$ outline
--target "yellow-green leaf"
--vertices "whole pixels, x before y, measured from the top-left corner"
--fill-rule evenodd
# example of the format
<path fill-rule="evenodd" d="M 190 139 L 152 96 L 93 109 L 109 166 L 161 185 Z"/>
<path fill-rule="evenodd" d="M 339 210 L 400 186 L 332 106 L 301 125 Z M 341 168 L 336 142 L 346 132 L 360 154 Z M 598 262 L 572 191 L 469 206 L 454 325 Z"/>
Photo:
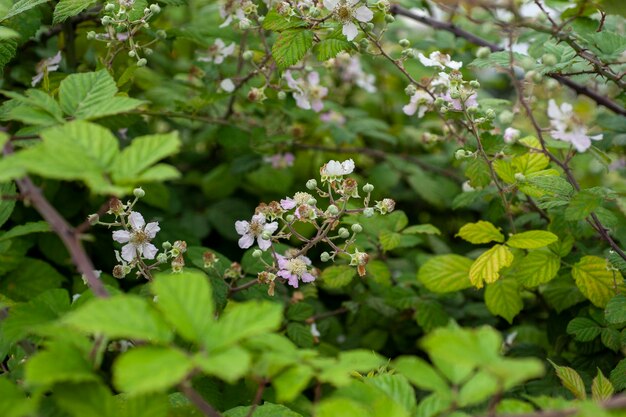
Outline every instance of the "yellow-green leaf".
<path fill-rule="evenodd" d="M 591 392 L 592 390 L 592 399 L 596 402 L 607 400 L 612 396 L 614 392 L 614 388 L 610 381 L 605 377 L 600 369 L 598 369 L 598 372 L 592 383 Z"/>
<path fill-rule="evenodd" d="M 547 246 L 552 243 L 558 241 L 558 237 L 554 234 L 550 232 L 536 230 L 538 231 L 529 231 L 515 234 L 508 239 L 507 244 L 512 247 L 524 249 L 534 249 Z"/>
<path fill-rule="evenodd" d="M 458 291 L 470 287 L 472 284 L 469 278 L 469 271 L 473 262 L 471 259 L 458 255 L 452 254 L 433 256 L 425 263 L 420 268 L 417 275 L 418 280 L 422 282 L 426 288 L 433 292 L 444 293 Z"/>
<path fill-rule="evenodd" d="M 475 223 L 470 223 L 463 226 L 459 231 L 458 236 L 471 243 L 478 244 L 487 243 L 493 241 L 500 242 L 504 242 L 504 236 L 492 223 L 482 220 Z"/>
<path fill-rule="evenodd" d="M 620 272 L 607 269 L 608 265 L 606 259 L 595 256 L 584 256 L 572 269 L 572 275 L 578 287 L 582 294 L 598 307 L 604 308 L 612 297 L 616 295 L 618 288 L 623 281 L 622 276 Z"/>
<path fill-rule="evenodd" d="M 505 246 L 498 244 L 485 252 L 475 260 L 470 269 L 470 280 L 473 285 L 478 288 L 482 288 L 484 282 L 489 283 L 495 282 L 500 276 L 500 270 L 505 267 L 510 266 L 513 261 L 514 256 L 510 249 Z"/>
<path fill-rule="evenodd" d="M 516 280 L 510 278 L 506 278 L 487 285 L 485 292 L 485 303 L 487 307 L 492 314 L 498 315 L 504 318 L 511 324 L 513 319 L 523 308 L 523 302 L 520 293 L 519 285 Z"/>
<path fill-rule="evenodd" d="M 576 398 L 583 400 L 586 399 L 586 392 L 584 383 L 582 379 L 578 373 L 574 369 L 564 366 L 560 366 L 550 361 L 556 371 L 556 373 L 565 388 L 566 388 L 576 396 Z"/>
<path fill-rule="evenodd" d="M 535 287 L 539 285 L 544 284 L 552 280 L 556 275 L 560 267 L 560 258 L 556 255 L 546 250 L 538 250 L 529 252 L 517 266 L 515 276 L 519 283 L 529 288 Z"/>

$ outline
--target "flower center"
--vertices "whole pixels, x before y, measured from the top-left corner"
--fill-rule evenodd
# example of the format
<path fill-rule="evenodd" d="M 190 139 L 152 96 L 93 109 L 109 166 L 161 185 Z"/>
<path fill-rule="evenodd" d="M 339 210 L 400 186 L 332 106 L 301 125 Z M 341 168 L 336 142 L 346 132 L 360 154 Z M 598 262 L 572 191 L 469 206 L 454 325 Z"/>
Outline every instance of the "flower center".
<path fill-rule="evenodd" d="M 308 203 L 308 202 L 312 197 L 309 193 L 303 192 L 296 192 L 294 196 L 294 201 L 295 201 L 297 205 L 303 205 Z"/>
<path fill-rule="evenodd" d="M 142 230 L 136 230 L 131 233 L 130 239 L 130 243 L 134 245 L 135 246 L 140 246 L 150 241 L 150 239 L 147 233 L 146 233 Z"/>
<path fill-rule="evenodd" d="M 306 263 L 302 260 L 298 258 L 294 258 L 296 259 L 288 259 L 286 269 L 296 276 L 300 277 L 307 271 L 307 267 Z"/>
<path fill-rule="evenodd" d="M 351 21 L 353 14 L 352 8 L 346 4 L 341 4 L 336 7 L 335 12 L 335 13 L 339 21 L 346 22 Z"/>
<path fill-rule="evenodd" d="M 255 235 L 253 236 L 258 236 L 262 234 L 264 230 L 263 229 L 263 224 L 260 223 L 256 221 L 252 221 L 250 224 L 249 230 L 251 234 Z"/>

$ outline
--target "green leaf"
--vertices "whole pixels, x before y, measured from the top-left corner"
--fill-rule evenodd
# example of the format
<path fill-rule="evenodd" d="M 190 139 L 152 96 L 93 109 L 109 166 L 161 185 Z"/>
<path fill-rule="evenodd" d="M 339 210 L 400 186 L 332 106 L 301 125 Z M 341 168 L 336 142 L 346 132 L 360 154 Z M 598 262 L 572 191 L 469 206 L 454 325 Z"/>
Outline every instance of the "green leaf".
<path fill-rule="evenodd" d="M 11 182 L 4 183 L 0 183 L 0 195 L 4 196 L 9 198 L 0 199 L 0 228 L 8 220 L 13 212 L 16 203 L 16 199 L 9 197 L 17 196 L 16 188 L 15 183 Z M 0 132 L 0 142 L 2 142 L 1 138 L 2 134 Z M 0 147 L 4 147 L 2 143 L 0 143 Z"/>
<path fill-rule="evenodd" d="M 351 282 L 353 278 L 356 274 L 356 270 L 352 267 L 345 265 L 334 265 L 324 269 L 320 277 L 320 279 L 324 286 L 328 288 L 340 288 L 347 285 Z"/>
<path fill-rule="evenodd" d="M 461 228 L 456 236 L 458 236 L 471 243 L 478 244 L 487 243 L 493 241 L 500 242 L 504 242 L 504 236 L 492 223 L 482 220 L 475 223 L 470 223 L 465 225 Z"/>
<path fill-rule="evenodd" d="M 400 233 L 388 231 L 389 230 L 384 230 L 380 232 L 379 237 L 380 244 L 383 251 L 389 251 L 399 247 L 401 242 L 402 236 Z"/>
<path fill-rule="evenodd" d="M 585 298 L 579 290 L 572 279 L 568 277 L 559 277 L 552 280 L 544 287 L 540 287 L 543 297 L 546 299 L 547 303 L 559 313 L 571 307 L 572 306 L 585 300 Z"/>
<path fill-rule="evenodd" d="M 30 222 L 20 225 L 14 227 L 8 231 L 0 234 L 0 242 L 27 235 L 34 233 L 50 232 L 50 225 L 45 221 L 39 221 L 35 222 Z"/>
<path fill-rule="evenodd" d="M 287 30 L 281 33 L 272 48 L 272 55 L 281 70 L 296 64 L 302 59 L 313 44 L 313 32 L 306 30 Z"/>
<path fill-rule="evenodd" d="M 206 348 L 210 351 L 229 346 L 243 339 L 278 329 L 282 320 L 282 306 L 276 303 L 265 301 L 249 301 L 249 302 L 238 304 L 231 303 L 220 318 L 218 322 L 213 323 L 210 329 L 205 335 L 204 339 Z"/>
<path fill-rule="evenodd" d="M 54 402 L 65 412 L 74 417 L 94 416 L 103 417 L 114 417 L 114 399 L 109 389 L 101 383 L 91 382 L 89 383 L 71 383 L 57 384 L 54 388 Z"/>
<path fill-rule="evenodd" d="M 626 359 L 622 359 L 617 365 L 610 373 L 610 380 L 616 391 L 621 391 L 626 389 Z"/>
<path fill-rule="evenodd" d="M 120 338 L 150 340 L 156 342 L 168 342 L 173 338 L 169 327 L 151 306 L 147 300 L 134 295 L 121 294 L 105 299 L 93 299 L 67 315 L 63 320 L 64 323 L 83 331 L 95 334 L 103 334 L 110 338 Z"/>
<path fill-rule="evenodd" d="M 448 324 L 450 320 L 450 317 L 444 308 L 442 304 L 437 301 L 425 299 L 427 300 L 418 300 L 415 305 L 415 311 L 414 316 L 419 326 L 427 333 L 431 331 L 435 328 L 444 326 Z"/>
<path fill-rule="evenodd" d="M 626 322 L 626 296 L 622 294 L 619 294 L 610 299 L 610 300 L 607 304 L 605 310 L 605 318 L 608 323 L 615 324 Z"/>
<path fill-rule="evenodd" d="M 600 369 L 597 370 L 597 376 L 593 380 L 591 388 L 593 402 L 601 402 L 609 399 L 613 396 L 614 392 L 613 386 L 609 380 L 604 375 Z"/>
<path fill-rule="evenodd" d="M 349 49 L 353 46 L 351 43 L 343 39 L 332 38 L 328 38 L 321 41 L 316 45 L 317 51 L 317 59 L 320 61 L 325 61 L 335 57 L 341 52 Z"/>
<path fill-rule="evenodd" d="M 469 275 L 470 281 L 475 287 L 482 288 L 483 282 L 492 283 L 497 281 L 500 276 L 499 270 L 512 264 L 514 257 L 510 249 L 502 245 L 496 245 L 482 254 L 475 260 L 470 269 Z"/>
<path fill-rule="evenodd" d="M 566 220 L 573 221 L 582 220 L 588 216 L 596 209 L 602 205 L 603 198 L 593 193 L 586 190 L 583 190 L 576 194 L 570 201 L 568 206 L 565 211 L 565 216 Z"/>
<path fill-rule="evenodd" d="M 450 389 L 447 383 L 439 373 L 429 364 L 424 360 L 418 357 L 410 356 L 401 356 L 394 361 L 392 366 L 397 371 L 406 377 L 412 384 L 421 389 L 429 391 L 433 391 L 443 393 L 448 393 Z"/>
<path fill-rule="evenodd" d="M 593 340 L 601 334 L 602 328 L 594 321 L 590 319 L 582 317 L 577 317 L 570 321 L 567 327 L 567 333 L 574 336 L 576 340 L 583 342 L 589 342 Z"/>
<path fill-rule="evenodd" d="M 355 372 L 368 372 L 381 366 L 387 362 L 385 358 L 374 352 L 366 350 L 353 350 L 349 351 L 340 352 L 336 363 L 328 363 L 322 370 L 318 377 L 321 382 L 328 382 L 334 385 L 339 386 L 349 385 L 351 379 L 351 375 Z"/>
<path fill-rule="evenodd" d="M 282 405 L 274 404 L 267 402 L 262 405 L 255 407 L 252 414 L 250 412 L 252 406 L 240 406 L 230 409 L 223 413 L 223 417 L 303 417 L 302 415 Z"/>
<path fill-rule="evenodd" d="M 193 369 L 194 363 L 186 354 L 179 350 L 170 347 L 140 346 L 124 353 L 118 357 L 113 366 L 113 383 L 118 390 L 134 394 L 156 392 L 168 389 L 182 381 Z"/>
<path fill-rule="evenodd" d="M 607 269 L 607 261 L 603 258 L 592 256 L 585 256 L 572 267 L 572 275 L 576 283 L 582 294 L 590 300 L 596 307 L 604 308 L 612 297 L 617 294 L 616 282 L 618 286 L 624 280 L 618 271 L 612 271 Z"/>
<path fill-rule="evenodd" d="M 544 247 L 558 241 L 558 237 L 553 233 L 546 231 L 540 231 L 529 231 L 515 234 L 510 237 L 506 243 L 509 246 L 522 249 L 534 249 Z"/>
<path fill-rule="evenodd" d="M 287 319 L 294 321 L 300 321 L 302 322 L 314 315 L 314 308 L 309 304 L 305 302 L 300 302 L 293 304 L 288 307 L 286 315 Z"/>
<path fill-rule="evenodd" d="M 304 325 L 306 324 L 292 322 L 287 325 L 287 336 L 297 345 L 302 348 L 312 348 L 314 345 L 314 339 L 312 334 L 310 325 Z"/>
<path fill-rule="evenodd" d="M 295 400 L 298 395 L 307 387 L 314 374 L 313 370 L 308 366 L 300 364 L 296 364 L 272 378 L 272 384 L 276 391 L 276 397 L 278 401 L 288 403 Z"/>
<path fill-rule="evenodd" d="M 603 328 L 601 334 L 601 342 L 608 348 L 616 352 L 620 351 L 621 345 L 621 336 L 619 331 L 613 328 Z"/>
<path fill-rule="evenodd" d="M 371 415 L 366 405 L 352 399 L 340 397 L 331 397 L 323 400 L 315 407 L 315 417 L 335 417 L 339 416 L 344 417 L 369 417 Z"/>
<path fill-rule="evenodd" d="M 106 69 L 95 72 L 72 74 L 67 77 L 60 83 L 59 92 L 59 99 L 61 107 L 65 114 L 72 116 L 77 119 L 93 119 L 129 111 L 142 104 L 142 101 L 126 97 L 121 97 L 115 96 L 117 89 L 116 83 Z"/>
<path fill-rule="evenodd" d="M 47 0 L 19 0 L 13 4 L 6 15 L 0 19 L 0 22 L 7 20 L 11 18 L 27 11 L 31 9 L 47 2 Z"/>
<path fill-rule="evenodd" d="M 67 18 L 72 17 L 78 14 L 90 6 L 95 3 L 95 0 L 61 0 L 56 6 L 54 10 L 53 19 L 53 24 L 61 23 L 67 19 Z"/>
<path fill-rule="evenodd" d="M 282 15 L 275 10 L 270 10 L 265 16 L 261 26 L 265 29 L 278 32 L 299 27 L 306 26 L 306 22 L 303 21 L 294 16 L 286 17 Z"/>
<path fill-rule="evenodd" d="M 22 260 L 14 270 L 0 280 L 0 293 L 18 301 L 22 300 L 27 301 L 47 290 L 57 288 L 65 281 L 65 277 L 59 273 L 56 269 L 46 262 L 40 260 L 26 257 Z"/>
<path fill-rule="evenodd" d="M 564 366 L 560 366 L 550 361 L 556 371 L 557 375 L 561 381 L 564 387 L 574 394 L 575 397 L 582 400 L 586 399 L 586 392 L 584 383 L 582 379 L 578 373 L 574 369 Z"/>
<path fill-rule="evenodd" d="M 158 298 L 156 305 L 168 322 L 173 325 L 177 332 L 187 340 L 201 343 L 213 322 L 213 302 L 211 288 L 208 282 L 208 278 L 204 273 L 197 271 L 186 271 L 179 274 L 171 274 L 167 275 L 159 274 L 152 283 L 152 291 Z"/>
<path fill-rule="evenodd" d="M 38 352 L 26 362 L 25 371 L 25 378 L 28 384 L 34 386 L 46 386 L 60 382 L 80 382 L 97 381 L 98 377 L 93 371 L 93 366 L 87 359 L 84 351 L 74 344 L 66 341 L 54 341 L 47 344 L 47 349 Z"/>
<path fill-rule="evenodd" d="M 516 280 L 509 278 L 502 279 L 488 285 L 485 291 L 485 303 L 490 312 L 504 318 L 511 324 L 513 319 L 523 308 L 523 302 L 520 293 L 519 285 Z"/>
<path fill-rule="evenodd" d="M 514 276 L 520 284 L 528 288 L 533 288 L 551 281 L 558 273 L 560 266 L 560 258 L 551 252 L 542 250 L 530 251 L 517 265 Z"/>
<path fill-rule="evenodd" d="M 441 255 L 432 257 L 425 263 L 420 268 L 417 275 L 418 280 L 423 283 L 425 287 L 431 291 L 439 293 L 454 292 L 471 287 L 472 283 L 470 282 L 469 273 L 471 267 L 473 263 L 471 259 L 458 255 L 451 254 L 447 255 Z"/>
<path fill-rule="evenodd" d="M 0 378 L 0 414 L 4 417 L 23 417 L 29 415 L 35 415 L 36 411 L 35 402 L 28 398 L 23 391 L 7 378 Z"/>
<path fill-rule="evenodd" d="M 54 98 L 45 92 L 37 89 L 27 89 L 24 95 L 13 92 L 6 91 L 2 93 L 12 99 L 5 104 L 9 107 L 7 114 L 2 117 L 3 120 L 17 120 L 27 124 L 42 126 L 49 126 L 58 124 L 64 122 L 62 110 Z"/>
<path fill-rule="evenodd" d="M 500 390 L 499 382 L 496 378 L 485 371 L 479 371 L 468 380 L 460 389 L 458 395 L 458 400 L 459 406 L 464 407 L 471 405 L 478 404 L 484 401 L 495 394 Z"/>
<path fill-rule="evenodd" d="M 509 51 L 491 52 L 487 57 L 479 58 L 474 59 L 469 65 L 476 68 L 480 69 L 489 68 L 493 68 L 497 66 L 507 69 L 511 66 L 511 56 Z M 513 58 L 515 62 L 519 62 L 528 58 L 527 55 L 521 54 L 522 53 L 513 52 Z"/>
<path fill-rule="evenodd" d="M 194 357 L 194 361 L 199 368 L 205 373 L 219 378 L 229 383 L 234 383 L 240 378 L 244 376 L 248 371 L 251 364 L 251 355 L 244 349 L 237 346 L 233 346 L 223 351 L 207 355 L 199 354 Z"/>
<path fill-rule="evenodd" d="M 404 234 L 429 234 L 441 235 L 440 230 L 436 227 L 430 224 L 424 224 L 420 225 L 414 225 L 408 227 L 401 232 Z"/>
<path fill-rule="evenodd" d="M 123 150 L 114 161 L 112 168 L 113 177 L 116 183 L 133 185 L 142 175 L 147 174 L 146 170 L 152 165 L 158 161 L 166 157 L 177 153 L 181 144 L 177 131 L 172 133 L 149 135 L 135 138 L 130 145 Z"/>

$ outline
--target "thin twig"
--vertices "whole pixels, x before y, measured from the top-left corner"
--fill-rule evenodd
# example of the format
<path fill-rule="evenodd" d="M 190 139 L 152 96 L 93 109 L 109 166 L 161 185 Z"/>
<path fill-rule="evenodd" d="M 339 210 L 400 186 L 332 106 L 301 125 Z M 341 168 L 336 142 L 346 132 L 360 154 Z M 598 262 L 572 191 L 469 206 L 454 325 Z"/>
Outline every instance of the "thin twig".
<path fill-rule="evenodd" d="M 186 381 L 178 385 L 178 389 L 203 413 L 207 417 L 222 417 L 222 415 L 210 404 L 192 387 L 190 382 Z"/>

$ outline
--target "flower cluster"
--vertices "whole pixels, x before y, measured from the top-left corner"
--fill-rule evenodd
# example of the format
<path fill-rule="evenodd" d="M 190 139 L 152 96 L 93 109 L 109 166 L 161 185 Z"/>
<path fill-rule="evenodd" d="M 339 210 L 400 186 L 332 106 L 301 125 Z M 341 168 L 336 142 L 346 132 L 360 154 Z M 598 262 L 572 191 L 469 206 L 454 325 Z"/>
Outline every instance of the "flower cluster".
<path fill-rule="evenodd" d="M 370 206 L 371 193 L 374 188 L 370 183 L 360 187 L 355 179 L 348 177 L 355 169 L 354 161 L 350 159 L 343 162 L 332 160 L 320 167 L 321 187 L 314 178 L 306 182 L 307 192 L 301 191 L 277 201 L 259 205 L 250 221 L 243 220 L 235 222 L 235 229 L 240 236 L 239 245 L 242 249 L 250 248 L 256 242 L 259 248 L 253 251 L 253 256 L 265 264 L 265 270 L 257 276 L 257 281 L 269 285 L 269 293 L 273 294 L 277 279 L 297 289 L 300 282 L 307 283 L 315 281 L 317 272 L 307 254 L 310 249 L 318 244 L 327 244 L 331 250 L 323 252 L 320 257 L 322 262 L 334 261 L 339 257 L 347 257 L 350 265 L 355 266 L 360 276 L 365 276 L 369 255 L 355 247 L 356 235 L 364 230 L 360 224 L 352 224 L 349 231 L 346 227 L 339 227 L 343 216 L 361 214 L 369 218 L 377 212 L 383 214 L 393 212 L 396 202 L 386 198 Z M 294 238 L 302 242 L 302 247 L 289 249 L 279 254 L 274 244 L 280 240 Z M 294 227 L 297 222 L 305 222 L 313 225 L 318 232 L 312 237 L 304 237 Z M 365 194 L 360 208 L 353 208 L 354 204 L 347 205 L 353 199 L 360 199 L 360 190 Z M 271 254 L 271 263 L 267 262 L 262 255 L 266 251 Z"/>
<path fill-rule="evenodd" d="M 552 129 L 550 133 L 553 138 L 570 143 L 580 152 L 585 152 L 591 145 L 592 140 L 598 141 L 604 138 L 602 134 L 591 136 L 587 135 L 587 128 L 574 113 L 572 104 L 566 103 L 562 103 L 560 108 L 553 99 L 549 101 L 547 113 L 550 119 L 550 124 Z"/>
<path fill-rule="evenodd" d="M 341 80 L 345 83 L 352 83 L 370 93 L 375 93 L 377 90 L 375 84 L 376 79 L 374 75 L 366 73 L 363 69 L 359 58 L 351 55 L 345 52 L 340 52 L 331 62 L 337 67 Z"/>
<path fill-rule="evenodd" d="M 87 37 L 89 39 L 105 42 L 109 50 L 109 57 L 115 57 L 118 53 L 124 49 L 128 49 L 128 56 L 135 59 L 138 66 L 144 66 L 148 63 L 146 57 L 152 54 L 152 49 L 150 47 L 160 39 L 166 38 L 166 33 L 162 30 L 156 31 L 156 36 L 150 41 L 142 43 L 137 39 L 138 32 L 142 29 L 148 29 L 150 26 L 149 22 L 153 17 L 161 12 L 160 6 L 156 3 L 151 4 L 142 10 L 137 8 L 138 3 L 133 0 L 118 0 L 116 3 L 110 2 L 104 6 L 104 15 L 101 20 L 106 33 L 97 33 L 93 31 L 88 32 Z"/>
<path fill-rule="evenodd" d="M 133 191 L 135 199 L 126 203 L 114 197 L 109 203 L 108 214 L 114 215 L 115 221 L 107 223 L 101 221 L 98 214 L 93 214 L 88 217 L 90 225 L 99 225 L 109 227 L 120 227 L 120 229 L 112 231 L 112 240 L 122 244 L 121 251 L 115 251 L 116 260 L 120 263 L 113 268 L 113 276 L 119 279 L 123 278 L 136 268 L 136 276 L 142 276 L 148 280 L 152 280 L 152 271 L 169 262 L 173 272 L 181 272 L 185 264 L 183 256 L 187 249 L 186 241 L 177 241 L 172 244 L 168 242 L 163 242 L 161 254 L 153 242 L 160 229 L 159 223 L 155 221 L 147 223 L 142 214 L 135 210 L 135 206 L 139 199 L 145 196 L 145 190 L 138 188 Z M 145 261 L 155 260 L 149 266 Z"/>
<path fill-rule="evenodd" d="M 297 106 L 307 110 L 312 109 L 318 113 L 322 110 L 324 105 L 322 100 L 328 93 L 328 88 L 320 85 L 320 81 L 319 74 L 314 71 L 309 72 L 297 79 L 294 79 L 290 70 L 284 72 L 284 77 L 287 82 L 288 87 L 292 90 L 292 94 Z"/>

